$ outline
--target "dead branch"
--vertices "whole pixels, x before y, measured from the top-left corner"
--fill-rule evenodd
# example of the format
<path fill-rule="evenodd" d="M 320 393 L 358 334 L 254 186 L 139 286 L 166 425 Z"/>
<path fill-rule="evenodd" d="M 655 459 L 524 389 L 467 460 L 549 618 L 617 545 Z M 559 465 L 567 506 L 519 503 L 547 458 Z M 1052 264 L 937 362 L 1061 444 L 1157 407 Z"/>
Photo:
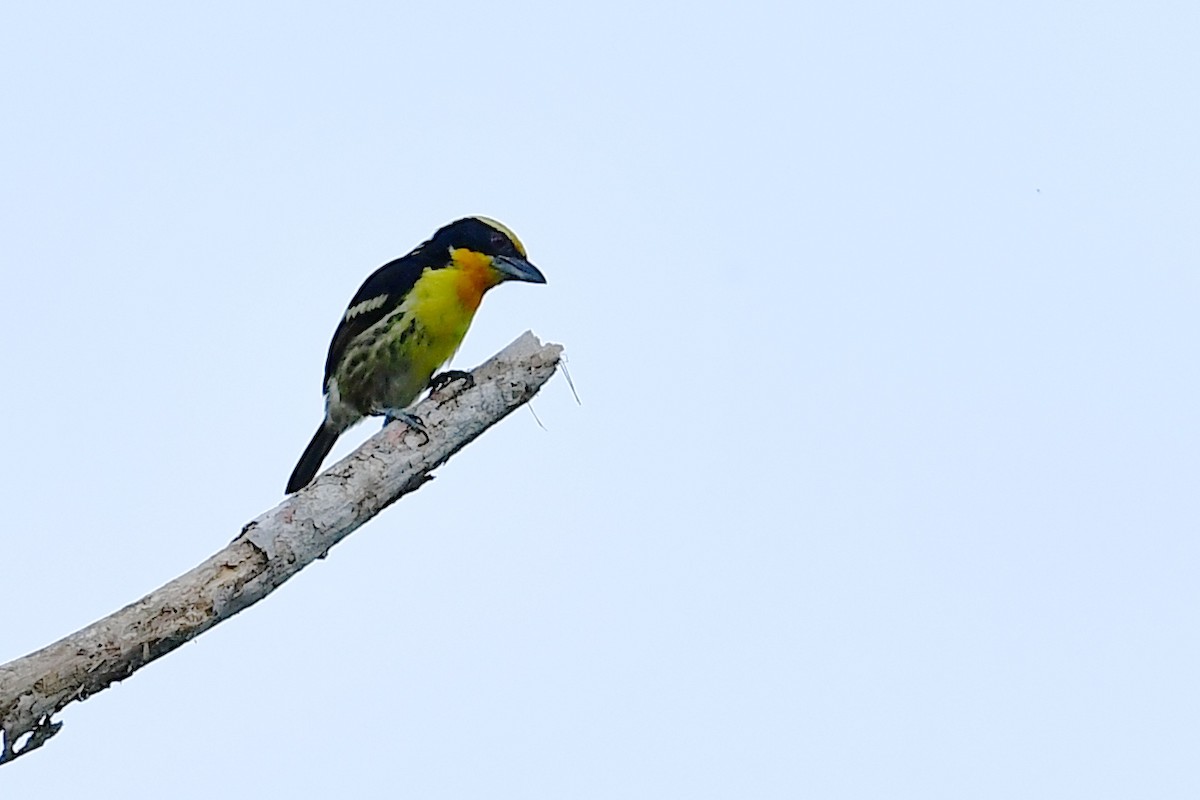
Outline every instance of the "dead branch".
<path fill-rule="evenodd" d="M 450 383 L 413 409 L 424 420 L 428 436 L 401 424 L 391 425 L 316 479 L 314 483 L 247 524 L 231 543 L 198 566 L 132 604 L 40 650 L 0 666 L 0 765 L 39 747 L 58 732 L 62 724 L 51 719 L 68 704 L 94 695 L 261 599 L 396 500 L 430 480 L 433 471 L 481 433 L 533 397 L 555 371 L 563 349 L 526 333 L 472 373 L 475 385 L 464 389 L 464 381 Z"/>

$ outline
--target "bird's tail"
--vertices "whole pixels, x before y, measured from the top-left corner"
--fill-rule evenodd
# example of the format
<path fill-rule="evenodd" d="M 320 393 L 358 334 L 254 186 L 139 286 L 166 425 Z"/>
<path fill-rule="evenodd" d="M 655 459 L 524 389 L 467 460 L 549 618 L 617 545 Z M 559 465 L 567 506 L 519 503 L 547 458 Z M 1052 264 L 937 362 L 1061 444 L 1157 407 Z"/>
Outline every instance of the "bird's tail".
<path fill-rule="evenodd" d="M 291 494 L 307 486 L 317 474 L 324 460 L 333 447 L 340 434 L 338 430 L 324 421 L 318 429 L 299 460 L 287 484 L 286 493 Z"/>

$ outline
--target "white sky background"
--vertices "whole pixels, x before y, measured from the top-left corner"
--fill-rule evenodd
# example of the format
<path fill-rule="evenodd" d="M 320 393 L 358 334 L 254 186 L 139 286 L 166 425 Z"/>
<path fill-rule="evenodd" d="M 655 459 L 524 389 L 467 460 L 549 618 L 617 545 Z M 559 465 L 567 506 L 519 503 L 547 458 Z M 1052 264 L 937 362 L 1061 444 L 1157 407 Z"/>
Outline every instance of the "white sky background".
<path fill-rule="evenodd" d="M 558 376 L 534 403 L 548 433 L 522 410 L 459 455 L 427 487 L 386 512 L 261 604 L 60 717 L 65 729 L 41 751 L 0 770 L 0 796 L 52 797 L 775 798 L 1195 798 L 1200 791 L 1198 335 L 1200 8 L 1194 3 L 741 3 L 731 4 L 357 4 L 326 12 L 287 4 L 10 5 L 0 15 L 0 323 L 4 432 L 1 661 L 23 655 L 132 601 L 223 547 L 246 521 L 273 505 L 319 418 L 324 353 L 337 318 L 365 275 L 459 215 L 487 213 L 517 230 L 549 285 L 504 285 L 487 298 L 455 366 L 474 366 L 526 329 L 566 345 L 582 407 Z M 377 421 L 346 436 L 340 455 L 378 429 Z"/>

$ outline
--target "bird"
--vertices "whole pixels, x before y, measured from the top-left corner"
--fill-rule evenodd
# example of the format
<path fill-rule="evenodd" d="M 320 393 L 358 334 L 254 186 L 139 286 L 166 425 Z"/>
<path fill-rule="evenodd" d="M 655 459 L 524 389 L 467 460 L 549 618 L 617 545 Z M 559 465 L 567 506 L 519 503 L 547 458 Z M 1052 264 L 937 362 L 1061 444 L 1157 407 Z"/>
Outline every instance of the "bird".
<path fill-rule="evenodd" d="M 502 282 L 515 281 L 544 284 L 547 278 L 529 261 L 525 247 L 509 228 L 489 217 L 473 216 L 453 221 L 437 230 L 432 237 L 404 256 L 388 262 L 372 273 L 355 293 L 334 332 L 326 358 L 323 383 L 325 410 L 323 419 L 288 480 L 286 494 L 293 494 L 311 483 L 339 436 L 367 416 L 385 416 L 385 425 L 397 419 L 423 431 L 421 420 L 405 409 L 426 389 L 437 370 L 458 351 L 485 293 Z"/>

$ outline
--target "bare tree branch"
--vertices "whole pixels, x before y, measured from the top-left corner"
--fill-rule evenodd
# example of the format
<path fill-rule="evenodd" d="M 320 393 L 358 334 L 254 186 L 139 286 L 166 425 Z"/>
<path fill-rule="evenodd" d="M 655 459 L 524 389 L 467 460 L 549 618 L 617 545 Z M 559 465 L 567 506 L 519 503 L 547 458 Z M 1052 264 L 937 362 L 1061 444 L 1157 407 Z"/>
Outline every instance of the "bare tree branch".
<path fill-rule="evenodd" d="M 68 704 L 97 693 L 261 599 L 389 505 L 430 479 L 432 471 L 481 433 L 533 397 L 554 372 L 561 357 L 562 346 L 542 343 L 528 332 L 473 372 L 474 385 L 463 390 L 463 382 L 450 383 L 413 409 L 424 420 L 428 436 L 401 424 L 390 425 L 307 487 L 249 523 L 230 544 L 198 566 L 132 604 L 47 647 L 0 666 L 0 765 L 37 748 L 58 732 L 62 724 L 50 719 Z"/>

